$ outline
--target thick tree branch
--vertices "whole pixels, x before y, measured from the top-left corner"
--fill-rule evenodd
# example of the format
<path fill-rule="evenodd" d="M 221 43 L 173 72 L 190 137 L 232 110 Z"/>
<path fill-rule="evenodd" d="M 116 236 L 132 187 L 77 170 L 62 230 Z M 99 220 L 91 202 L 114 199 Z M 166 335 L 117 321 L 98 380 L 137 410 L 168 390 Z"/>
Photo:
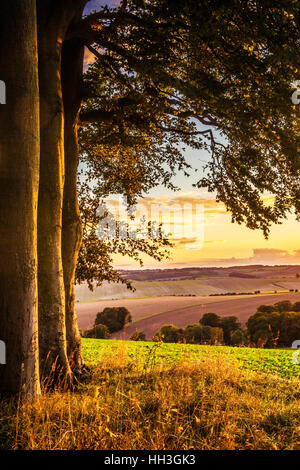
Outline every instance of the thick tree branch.
<path fill-rule="evenodd" d="M 112 122 L 113 119 L 116 114 L 115 113 L 111 111 L 107 111 L 106 109 L 97 109 L 99 110 L 87 111 L 83 111 L 81 112 L 79 117 L 79 121 L 81 125 L 85 125 L 98 122 Z"/>

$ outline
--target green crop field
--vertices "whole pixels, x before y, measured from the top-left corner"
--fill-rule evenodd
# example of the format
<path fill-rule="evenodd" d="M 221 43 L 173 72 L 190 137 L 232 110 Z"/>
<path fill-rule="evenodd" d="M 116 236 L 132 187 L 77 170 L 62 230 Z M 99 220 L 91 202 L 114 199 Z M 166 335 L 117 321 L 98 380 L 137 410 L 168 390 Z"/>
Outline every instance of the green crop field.
<path fill-rule="evenodd" d="M 109 340 L 83 339 L 83 351 L 84 359 L 87 364 L 95 364 L 105 356 L 109 355 L 114 356 L 123 354 L 127 361 L 137 366 L 150 365 L 161 366 L 174 364 L 182 360 L 188 360 L 192 362 L 204 360 L 208 358 L 217 359 L 219 358 L 234 362 L 241 368 L 273 374 L 278 374 L 285 378 L 300 377 L 300 365 L 294 364 L 292 358 L 293 350 L 243 348 L 223 346 L 211 346 L 184 344 L 141 342 Z"/>

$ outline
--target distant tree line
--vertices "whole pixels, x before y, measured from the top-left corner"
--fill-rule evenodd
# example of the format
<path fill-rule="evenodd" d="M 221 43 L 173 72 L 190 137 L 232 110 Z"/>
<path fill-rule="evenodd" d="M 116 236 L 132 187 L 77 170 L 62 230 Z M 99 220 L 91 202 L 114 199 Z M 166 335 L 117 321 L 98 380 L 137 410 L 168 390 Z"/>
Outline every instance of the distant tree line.
<path fill-rule="evenodd" d="M 151 340 L 169 343 L 182 343 L 215 345 L 246 346 L 272 348 L 277 347 L 290 347 L 294 340 L 300 339 L 300 302 L 280 301 L 272 305 L 263 305 L 259 306 L 256 313 L 248 318 L 245 329 L 241 329 L 241 324 L 236 316 L 221 316 L 211 312 L 205 313 L 198 323 L 190 324 L 183 329 L 172 324 L 163 325 Z M 126 307 L 114 307 L 105 309 L 97 314 L 94 325 L 91 329 L 82 332 L 82 336 L 88 338 L 109 339 L 112 333 L 123 330 L 132 320 L 132 316 Z M 135 331 L 129 339 L 133 341 L 146 341 L 146 334 L 141 331 Z"/>
<path fill-rule="evenodd" d="M 177 327 L 173 325 L 166 325 L 162 326 L 159 332 L 154 336 L 153 340 L 161 340 L 164 342 L 182 342 L 198 344 L 222 344 L 234 346 L 246 346 L 271 348 L 278 347 L 290 347 L 293 342 L 300 338 L 300 301 L 293 304 L 289 301 L 281 301 L 272 305 L 261 305 L 255 314 L 250 316 L 246 324 L 246 328 L 242 329 L 237 317 L 233 316 L 228 316 L 222 317 L 212 312 L 205 313 L 198 323 L 188 325 L 185 329 Z"/>
<path fill-rule="evenodd" d="M 163 325 L 160 330 L 153 338 L 154 342 L 160 340 L 164 342 L 182 342 L 196 344 L 207 344 L 211 345 L 222 344 L 233 344 L 232 339 L 236 345 L 235 332 L 240 331 L 240 324 L 237 317 L 233 316 L 222 317 L 212 312 L 203 315 L 199 322 L 199 323 L 190 324 L 185 328 L 179 328 L 174 325 Z M 239 344 L 243 344 L 242 340 Z"/>
<path fill-rule="evenodd" d="M 289 301 L 281 301 L 272 306 L 268 305 L 261 305 L 255 314 L 250 317 L 247 322 L 247 328 L 250 344 L 260 347 L 272 348 L 277 346 L 286 347 L 290 347 L 294 340 L 300 339 L 300 301 L 293 304 Z"/>
<path fill-rule="evenodd" d="M 228 296 L 245 295 L 256 295 L 261 293 L 260 289 L 255 291 L 239 292 L 228 292 L 214 293 L 208 295 L 210 296 Z M 275 290 L 274 292 L 276 292 Z"/>

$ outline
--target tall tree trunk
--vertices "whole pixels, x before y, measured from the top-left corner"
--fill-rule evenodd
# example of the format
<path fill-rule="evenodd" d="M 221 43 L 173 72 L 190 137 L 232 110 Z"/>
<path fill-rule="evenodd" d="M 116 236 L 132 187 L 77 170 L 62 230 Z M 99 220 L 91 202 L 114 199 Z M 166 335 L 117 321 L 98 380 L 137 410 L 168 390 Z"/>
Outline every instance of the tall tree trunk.
<path fill-rule="evenodd" d="M 61 49 L 65 34 L 72 18 L 71 14 L 67 7 L 69 2 L 62 2 L 58 0 L 38 0 L 38 31 L 40 98 L 41 158 L 40 181 L 38 211 L 38 255 L 39 307 L 39 330 L 41 373 L 47 379 L 51 376 L 57 381 L 57 375 L 69 382 L 72 375 L 67 356 L 67 350 L 65 316 L 65 301 L 61 247 L 62 215 L 64 179 L 64 116 L 61 83 Z"/>
<path fill-rule="evenodd" d="M 11 394 L 23 393 L 30 396 L 36 396 L 39 392 L 37 302 L 37 242 L 36 238 L 39 167 L 39 108 L 36 15 L 35 0 L 15 0 L 11 2 L 2 2 L 0 20 L 0 62 L 1 80 L 5 81 L 7 89 L 7 104 L 0 105 L 0 130 L 1 134 L 0 147 L 0 339 L 6 343 L 6 365 L 0 365 L 0 392 Z"/>
<path fill-rule="evenodd" d="M 65 293 L 66 305 L 66 326 L 67 332 L 68 354 L 71 366 L 74 371 L 80 372 L 82 365 L 81 340 L 77 320 L 75 308 L 75 275 L 76 265 L 82 239 L 82 231 L 79 208 L 77 197 L 77 172 L 79 160 L 78 139 L 78 115 L 81 107 L 82 95 L 82 80 L 84 47 L 80 40 L 70 40 L 64 42 L 62 54 L 62 83 L 65 117 L 65 178 L 63 212 L 62 241 L 62 253 Z"/>

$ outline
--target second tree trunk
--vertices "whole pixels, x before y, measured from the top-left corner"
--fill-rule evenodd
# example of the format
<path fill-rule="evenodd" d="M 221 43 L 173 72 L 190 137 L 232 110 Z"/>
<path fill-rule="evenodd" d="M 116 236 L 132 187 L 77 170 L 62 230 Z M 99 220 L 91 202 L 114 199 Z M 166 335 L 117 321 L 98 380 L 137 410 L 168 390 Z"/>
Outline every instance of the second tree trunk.
<path fill-rule="evenodd" d="M 38 277 L 39 297 L 39 330 L 41 374 L 48 381 L 52 379 L 70 382 L 71 374 L 67 353 L 65 314 L 65 301 L 61 245 L 63 196 L 64 182 L 64 116 L 61 83 L 61 49 L 65 34 L 70 21 L 68 12 L 63 10 L 63 3 L 46 0 L 38 0 L 38 33 L 39 57 L 41 151 L 41 159 L 38 216 L 38 264 L 39 273 Z"/>
<path fill-rule="evenodd" d="M 62 253 L 66 307 L 66 323 L 68 350 L 69 361 L 74 372 L 80 372 L 82 365 L 81 339 L 78 326 L 75 308 L 75 273 L 77 260 L 82 239 L 82 229 L 78 202 L 77 197 L 77 173 L 79 160 L 78 137 L 78 115 L 81 107 L 82 95 L 82 76 L 84 47 L 80 40 L 73 40 L 65 41 L 62 52 L 62 83 L 65 118 L 65 139 L 64 143 L 65 157 L 65 171 L 66 173 L 64 191 L 62 238 Z"/>

